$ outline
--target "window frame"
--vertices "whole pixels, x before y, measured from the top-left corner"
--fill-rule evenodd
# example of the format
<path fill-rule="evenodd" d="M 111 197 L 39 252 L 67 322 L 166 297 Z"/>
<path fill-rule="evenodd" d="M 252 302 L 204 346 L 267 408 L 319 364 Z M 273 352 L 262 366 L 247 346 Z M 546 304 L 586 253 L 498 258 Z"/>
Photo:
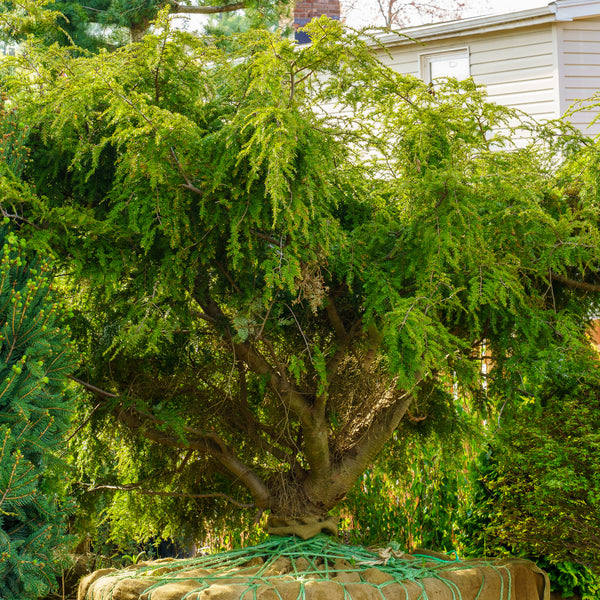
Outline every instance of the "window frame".
<path fill-rule="evenodd" d="M 440 58 L 450 58 L 454 57 L 467 60 L 468 73 L 469 73 L 468 77 L 471 77 L 470 51 L 469 46 L 462 46 L 460 47 L 456 47 L 426 52 L 419 54 L 419 69 L 420 77 L 424 82 L 429 84 L 433 83 L 431 76 L 431 59 Z"/>

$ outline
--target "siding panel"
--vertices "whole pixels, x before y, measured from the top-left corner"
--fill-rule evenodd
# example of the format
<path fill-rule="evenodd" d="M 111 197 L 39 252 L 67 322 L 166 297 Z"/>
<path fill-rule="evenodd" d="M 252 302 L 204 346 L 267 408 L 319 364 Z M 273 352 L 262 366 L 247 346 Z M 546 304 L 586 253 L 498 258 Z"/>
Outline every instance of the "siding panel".
<path fill-rule="evenodd" d="M 593 96 L 600 88 L 600 18 L 594 18 L 559 24 L 559 49 L 558 66 L 560 74 L 561 90 L 560 106 L 563 112 L 578 100 L 585 100 Z M 591 135 L 597 134 L 600 130 L 600 125 L 596 124 L 588 128 L 589 123 L 599 114 L 598 108 L 587 111 L 581 111 L 569 117 L 569 120 L 581 130 Z"/>

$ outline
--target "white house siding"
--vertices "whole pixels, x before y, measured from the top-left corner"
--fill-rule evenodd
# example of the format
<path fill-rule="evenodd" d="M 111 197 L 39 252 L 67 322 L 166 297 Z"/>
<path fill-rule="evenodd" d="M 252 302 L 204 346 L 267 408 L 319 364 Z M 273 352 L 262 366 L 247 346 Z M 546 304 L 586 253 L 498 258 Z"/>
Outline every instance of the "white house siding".
<path fill-rule="evenodd" d="M 421 47 L 412 45 L 388 48 L 387 51 L 381 51 L 376 52 L 381 61 L 392 68 L 396 71 L 403 74 L 418 77 L 420 76 L 419 69 L 419 52 Z"/>
<path fill-rule="evenodd" d="M 435 40 L 422 44 L 403 44 L 388 48 L 392 58 L 380 55 L 383 61 L 399 72 L 420 76 L 420 55 L 435 52 L 468 47 L 469 51 L 471 75 L 476 83 L 485 86 L 490 100 L 499 104 L 520 109 L 536 119 L 556 118 L 560 106 L 558 101 L 555 49 L 551 23 L 535 27 L 515 28 L 475 35 L 456 35 L 447 39 Z"/>
<path fill-rule="evenodd" d="M 558 63 L 560 86 L 560 109 L 562 114 L 576 103 L 583 106 L 591 104 L 587 100 L 600 90 L 600 18 L 589 18 L 584 20 L 577 20 L 557 24 L 558 30 Z M 577 112 L 569 117 L 571 122 L 587 134 L 596 135 L 600 133 L 600 122 L 590 126 L 591 121 L 599 114 L 598 109 Z"/>
<path fill-rule="evenodd" d="M 471 73 L 475 82 L 485 86 L 490 99 L 499 104 L 522 110 L 532 117 L 539 120 L 557 117 L 558 112 L 557 77 L 553 36 L 551 26 L 546 25 L 541 28 L 527 28 L 498 32 L 494 35 L 482 36 L 474 40 L 471 46 Z"/>

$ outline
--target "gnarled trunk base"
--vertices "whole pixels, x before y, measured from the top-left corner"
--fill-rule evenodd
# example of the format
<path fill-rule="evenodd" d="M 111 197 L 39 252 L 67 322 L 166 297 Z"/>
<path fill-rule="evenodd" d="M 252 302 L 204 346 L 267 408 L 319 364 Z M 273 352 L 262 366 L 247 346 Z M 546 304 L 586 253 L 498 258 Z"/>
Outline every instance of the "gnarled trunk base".
<path fill-rule="evenodd" d="M 270 535 L 285 536 L 296 536 L 304 540 L 306 540 L 321 534 L 337 535 L 337 517 L 330 516 L 324 517 L 315 517 L 311 516 L 296 518 L 272 515 L 268 518 L 266 530 Z"/>

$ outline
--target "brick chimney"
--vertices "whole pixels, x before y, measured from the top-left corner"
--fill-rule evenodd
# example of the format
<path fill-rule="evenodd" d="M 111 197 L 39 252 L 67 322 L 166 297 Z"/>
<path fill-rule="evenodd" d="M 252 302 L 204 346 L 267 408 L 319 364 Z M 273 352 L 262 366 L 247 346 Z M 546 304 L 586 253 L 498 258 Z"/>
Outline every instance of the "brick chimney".
<path fill-rule="evenodd" d="M 310 43 L 310 38 L 305 32 L 298 32 L 298 28 L 302 27 L 308 23 L 314 18 L 324 15 L 332 19 L 340 20 L 340 4 L 339 0 L 298 0 L 295 5 L 293 27 L 295 31 L 295 38 L 298 44 Z"/>

